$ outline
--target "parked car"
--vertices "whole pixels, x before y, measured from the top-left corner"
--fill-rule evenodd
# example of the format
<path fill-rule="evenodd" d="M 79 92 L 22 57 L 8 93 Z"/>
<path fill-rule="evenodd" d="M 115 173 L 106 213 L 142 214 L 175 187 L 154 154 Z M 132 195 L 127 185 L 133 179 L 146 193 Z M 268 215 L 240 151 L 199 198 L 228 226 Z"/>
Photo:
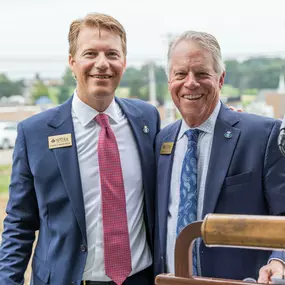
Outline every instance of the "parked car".
<path fill-rule="evenodd" d="M 0 149 L 7 149 L 12 148 L 14 147 L 17 134 L 17 122 L 4 121 L 0 121 Z"/>

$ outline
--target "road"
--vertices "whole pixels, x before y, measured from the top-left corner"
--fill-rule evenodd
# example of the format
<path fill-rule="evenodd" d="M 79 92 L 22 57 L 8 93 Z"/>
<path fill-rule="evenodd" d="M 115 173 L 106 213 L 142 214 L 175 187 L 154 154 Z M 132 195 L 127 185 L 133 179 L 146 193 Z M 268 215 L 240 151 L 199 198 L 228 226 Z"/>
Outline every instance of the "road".
<path fill-rule="evenodd" d="M 12 162 L 12 156 L 13 150 L 0 150 L 0 165 L 4 165 L 11 164 Z"/>

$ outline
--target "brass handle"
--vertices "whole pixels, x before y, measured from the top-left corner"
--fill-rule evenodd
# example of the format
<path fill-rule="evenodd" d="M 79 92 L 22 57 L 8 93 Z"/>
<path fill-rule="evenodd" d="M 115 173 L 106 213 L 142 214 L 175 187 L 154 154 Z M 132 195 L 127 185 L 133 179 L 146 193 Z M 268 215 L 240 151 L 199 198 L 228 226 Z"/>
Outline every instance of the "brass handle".
<path fill-rule="evenodd" d="M 268 249 L 270 250 L 275 249 L 284 250 L 285 246 L 285 217 L 279 216 L 266 216 L 244 215 L 209 214 L 208 214 L 202 223 L 201 232 L 204 243 L 208 246 L 223 246 L 232 247 L 253 248 Z"/>

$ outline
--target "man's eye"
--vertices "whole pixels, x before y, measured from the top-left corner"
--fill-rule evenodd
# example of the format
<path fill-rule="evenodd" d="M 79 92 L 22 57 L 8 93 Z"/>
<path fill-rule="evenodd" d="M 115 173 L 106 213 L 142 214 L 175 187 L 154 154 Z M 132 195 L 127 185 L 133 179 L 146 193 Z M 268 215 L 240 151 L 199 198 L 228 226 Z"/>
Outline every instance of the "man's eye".
<path fill-rule="evenodd" d="M 89 56 L 89 57 L 97 55 L 94 53 L 96 52 L 89 52 L 85 53 L 85 56 Z"/>
<path fill-rule="evenodd" d="M 113 57 L 118 57 L 119 55 L 115 52 L 110 52 L 109 51 L 108 56 Z"/>
<path fill-rule="evenodd" d="M 198 72 L 197 75 L 200 76 L 207 76 L 209 74 L 205 72 Z"/>
<path fill-rule="evenodd" d="M 178 72 L 174 74 L 176 75 L 175 76 L 179 78 L 184 77 L 187 75 L 183 72 Z"/>

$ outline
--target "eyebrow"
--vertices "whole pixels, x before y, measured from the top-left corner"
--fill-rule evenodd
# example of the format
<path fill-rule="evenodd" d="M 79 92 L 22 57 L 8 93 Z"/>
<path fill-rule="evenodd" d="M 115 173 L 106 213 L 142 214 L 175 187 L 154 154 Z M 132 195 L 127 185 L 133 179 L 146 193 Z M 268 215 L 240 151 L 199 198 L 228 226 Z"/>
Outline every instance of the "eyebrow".
<path fill-rule="evenodd" d="M 88 51 L 96 51 L 97 52 L 98 51 L 97 48 L 95 48 L 89 47 L 91 48 L 87 48 L 82 51 L 82 54 Z M 116 49 L 112 48 L 106 50 L 109 51 L 113 51 L 119 53 L 120 53 L 120 51 Z"/>
<path fill-rule="evenodd" d="M 107 50 L 109 51 L 113 51 L 119 53 L 120 53 L 120 51 L 116 49 L 112 49 L 114 48 Z"/>
<path fill-rule="evenodd" d="M 95 51 L 95 49 L 93 48 L 85 48 L 87 49 L 83 49 L 83 52 L 82 50 L 81 55 L 88 51 Z"/>

